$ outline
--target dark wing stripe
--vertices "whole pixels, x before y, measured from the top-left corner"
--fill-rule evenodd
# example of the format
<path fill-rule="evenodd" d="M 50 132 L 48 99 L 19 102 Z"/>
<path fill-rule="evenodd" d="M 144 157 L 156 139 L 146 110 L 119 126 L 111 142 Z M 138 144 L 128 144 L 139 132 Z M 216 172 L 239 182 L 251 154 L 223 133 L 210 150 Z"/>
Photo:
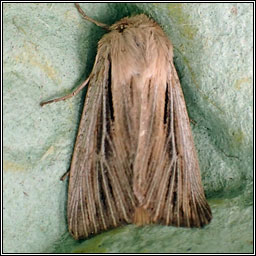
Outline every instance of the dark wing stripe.
<path fill-rule="evenodd" d="M 93 201 L 92 189 L 93 191 L 91 184 L 91 173 L 88 173 L 85 178 L 86 182 L 86 184 L 85 185 L 88 191 L 87 198 L 88 214 L 89 220 L 93 227 L 94 232 L 96 232 L 97 228 L 96 226 L 95 211 Z M 82 195 L 84 196 L 80 198 L 80 200 L 84 200 L 85 195 Z M 80 201 L 80 203 L 80 209 L 82 206 Z M 81 212 L 81 209 L 80 210 Z"/>
<path fill-rule="evenodd" d="M 115 215 L 119 215 L 121 210 L 122 213 L 123 212 L 124 219 L 128 220 L 127 213 L 126 215 L 126 210 L 124 204 L 125 200 L 126 201 L 122 192 L 122 187 L 121 189 L 120 184 L 116 177 L 116 173 L 111 172 L 116 168 L 112 168 L 109 166 L 105 159 L 103 160 L 105 167 L 106 165 L 108 173 L 110 176 L 110 180 L 112 181 L 112 185 L 113 193 L 115 196 L 115 200 L 117 208 L 120 208 L 115 210 L 118 214 Z"/>
<path fill-rule="evenodd" d="M 173 200 L 174 192 L 175 183 L 176 175 L 176 166 L 177 162 L 175 161 L 172 169 L 171 184 L 170 183 L 169 193 L 167 199 L 167 212 L 166 223 L 167 225 L 171 224 L 173 212 L 174 204 Z"/>
<path fill-rule="evenodd" d="M 158 192 L 159 203 L 158 204 L 155 210 L 155 214 L 154 219 L 155 221 L 160 215 L 160 210 L 162 211 L 166 204 L 166 194 L 168 191 L 167 184 L 168 186 L 170 175 L 171 177 L 171 172 L 174 162 L 177 159 L 173 158 L 171 162 L 168 167 L 169 168 L 166 168 L 164 173 L 163 174 L 162 178 L 160 182 L 162 186 L 160 188 Z"/>
<path fill-rule="evenodd" d="M 94 191 L 95 197 L 96 203 L 95 201 L 96 206 L 98 206 L 101 219 L 102 227 L 103 229 L 107 229 L 106 218 L 106 216 L 104 214 L 104 210 L 103 203 L 101 198 L 101 194 L 100 194 L 102 190 L 101 189 L 100 183 L 99 178 L 100 180 L 99 172 L 100 174 L 99 165 L 98 163 L 96 168 L 95 175 L 95 182 Z"/>
<path fill-rule="evenodd" d="M 106 197 L 107 198 L 108 208 L 110 212 L 110 216 L 113 222 L 113 225 L 116 226 L 117 224 L 117 222 L 115 216 L 116 209 L 115 209 L 113 201 L 111 196 L 109 192 L 109 188 L 106 180 L 106 176 L 103 165 L 103 163 L 101 160 L 101 173 L 103 178 L 104 190 Z"/>
<path fill-rule="evenodd" d="M 86 220 L 85 213 L 84 209 L 83 200 L 81 200 L 81 205 L 82 219 L 83 220 L 82 223 L 83 225 L 83 229 L 85 233 L 85 234 L 89 235 L 88 234 L 86 226 Z M 84 188 L 80 187 L 80 198 L 82 198 L 82 189 Z"/>

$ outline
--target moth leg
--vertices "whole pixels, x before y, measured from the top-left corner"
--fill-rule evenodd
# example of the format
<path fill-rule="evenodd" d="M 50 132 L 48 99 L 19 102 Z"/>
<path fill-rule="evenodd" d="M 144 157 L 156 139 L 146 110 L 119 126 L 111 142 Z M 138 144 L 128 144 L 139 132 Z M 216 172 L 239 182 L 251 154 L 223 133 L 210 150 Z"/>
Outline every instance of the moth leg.
<path fill-rule="evenodd" d="M 60 179 L 62 181 L 64 181 L 67 177 L 68 176 L 70 175 L 70 170 L 69 170 L 65 173 L 64 173 Z"/>
<path fill-rule="evenodd" d="M 65 96 L 58 98 L 43 102 L 40 103 L 40 106 L 45 106 L 43 105 L 49 104 L 51 103 L 60 101 L 65 100 L 74 96 L 78 94 L 88 83 L 90 79 L 90 75 L 76 90 L 71 93 Z"/>
<path fill-rule="evenodd" d="M 103 23 L 101 23 L 89 17 L 85 14 L 81 8 L 78 3 L 75 3 L 75 5 L 78 11 L 82 16 L 84 19 L 89 21 L 93 23 L 98 26 L 103 28 L 109 30 L 109 26 Z"/>
<path fill-rule="evenodd" d="M 198 123 L 196 121 L 190 118 L 189 119 L 190 123 L 193 123 L 191 124 L 196 125 Z"/>

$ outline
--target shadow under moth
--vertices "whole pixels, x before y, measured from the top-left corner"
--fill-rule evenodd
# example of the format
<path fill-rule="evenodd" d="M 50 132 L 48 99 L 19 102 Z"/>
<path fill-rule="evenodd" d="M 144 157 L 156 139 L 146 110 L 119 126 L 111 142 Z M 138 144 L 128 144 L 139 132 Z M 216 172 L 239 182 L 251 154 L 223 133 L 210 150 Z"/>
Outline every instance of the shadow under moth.
<path fill-rule="evenodd" d="M 209 223 L 212 217 L 210 208 L 206 200 L 201 180 L 198 160 L 194 144 L 184 98 L 178 77 L 173 62 L 173 48 L 171 43 L 157 23 L 143 14 L 124 18 L 110 26 L 103 24 L 92 19 L 85 14 L 78 4 L 75 5 L 82 17 L 108 30 L 99 42 L 96 58 L 91 74 L 74 92 L 66 96 L 41 103 L 42 105 L 67 99 L 78 93 L 83 88 L 88 85 L 87 93 L 81 118 L 70 168 L 69 179 L 67 214 L 69 230 L 75 239 L 81 239 L 108 229 L 119 226 L 125 223 L 133 223 L 138 225 L 157 224 L 170 225 L 186 227 L 201 227 Z"/>

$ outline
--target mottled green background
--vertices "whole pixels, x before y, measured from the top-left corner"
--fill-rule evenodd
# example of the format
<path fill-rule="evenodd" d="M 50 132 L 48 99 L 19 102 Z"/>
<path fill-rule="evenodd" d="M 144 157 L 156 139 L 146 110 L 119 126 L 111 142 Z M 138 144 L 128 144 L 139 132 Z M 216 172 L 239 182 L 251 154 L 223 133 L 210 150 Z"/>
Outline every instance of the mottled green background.
<path fill-rule="evenodd" d="M 247 3 L 228 4 L 220 3 L 151 4 L 146 3 L 132 4 L 120 3 L 80 4 L 88 15 L 104 23 L 111 24 L 125 16 L 144 12 L 161 24 L 174 46 L 175 62 L 185 96 L 190 117 L 196 122 L 192 127 L 198 152 L 205 191 L 213 212 L 213 219 L 211 224 L 202 229 L 190 229 L 160 226 L 148 226 L 141 228 L 130 225 L 106 232 L 87 240 L 83 243 L 74 241 L 67 232 L 66 214 L 67 180 L 62 183 L 59 179 L 69 167 L 83 103 L 85 92 L 67 101 L 46 106 L 41 109 L 38 102 L 68 93 L 87 77 L 91 70 L 96 52 L 97 42 L 105 32 L 94 25 L 81 19 L 73 4 L 37 3 L 3 3 L 3 14 L 4 74 L 3 78 L 4 150 L 3 160 L 4 178 L 3 244 L 5 253 L 68 252 L 114 252 L 225 253 L 251 253 L 253 249 L 253 209 L 252 205 L 253 185 L 253 115 L 252 111 L 253 97 L 253 4 Z"/>

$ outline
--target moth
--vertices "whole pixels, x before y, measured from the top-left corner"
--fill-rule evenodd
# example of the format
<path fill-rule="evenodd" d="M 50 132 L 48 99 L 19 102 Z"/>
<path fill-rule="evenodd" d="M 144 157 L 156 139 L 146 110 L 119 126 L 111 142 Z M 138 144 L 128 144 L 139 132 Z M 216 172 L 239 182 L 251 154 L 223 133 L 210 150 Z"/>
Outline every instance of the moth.
<path fill-rule="evenodd" d="M 75 4 L 82 17 L 108 30 L 99 42 L 96 58 L 91 74 L 73 93 L 63 97 L 41 103 L 42 105 L 67 99 L 78 93 L 83 88 L 88 85 L 87 93 L 81 118 L 71 163 L 69 178 L 67 215 L 69 230 L 75 239 L 82 239 L 105 230 L 127 223 L 133 223 L 139 225 L 155 224 L 171 225 L 179 227 L 201 227 L 210 222 L 212 216 L 210 207 L 206 200 L 200 174 L 198 159 L 194 144 L 184 98 L 178 76 L 173 63 L 173 48 L 170 41 L 156 22 L 143 14 L 124 18 L 110 26 L 103 24 L 92 19 L 85 14 L 78 4 Z"/>

